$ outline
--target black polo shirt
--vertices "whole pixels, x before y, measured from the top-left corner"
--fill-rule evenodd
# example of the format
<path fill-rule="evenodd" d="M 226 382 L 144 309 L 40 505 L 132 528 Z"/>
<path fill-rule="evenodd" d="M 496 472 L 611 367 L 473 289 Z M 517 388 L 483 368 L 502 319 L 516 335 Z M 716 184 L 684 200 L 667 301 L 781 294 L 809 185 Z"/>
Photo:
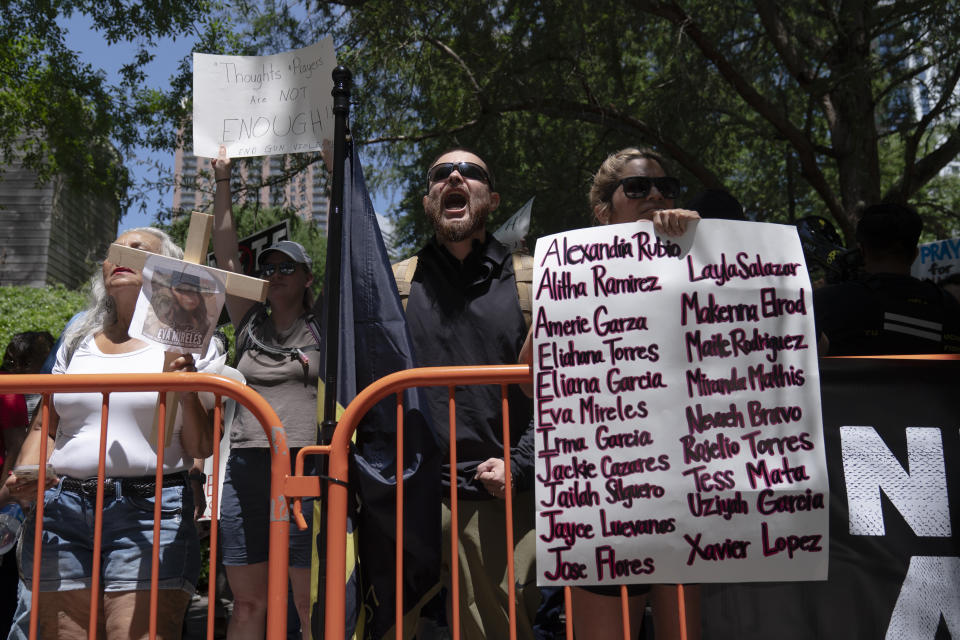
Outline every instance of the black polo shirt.
<path fill-rule="evenodd" d="M 462 263 L 454 257 L 434 239 L 419 251 L 416 272 L 412 281 L 406 311 L 416 356 L 420 366 L 440 366 L 502 364 L 516 364 L 527 330 L 519 304 L 510 251 L 488 233 L 484 242 L 475 241 L 470 253 Z M 489 458 L 503 458 L 503 447 L 500 387 L 491 385 L 458 387 L 456 395 L 457 441 L 457 479 L 460 497 L 483 499 L 492 497 L 474 477 L 477 465 Z M 518 490 L 532 486 L 534 452 L 531 402 L 514 384 L 509 391 L 512 478 Z M 449 433 L 447 388 L 433 387 L 426 390 L 430 413 L 445 455 L 442 475 L 444 486 L 449 486 Z"/>
<path fill-rule="evenodd" d="M 829 340 L 828 356 L 948 353 L 960 353 L 960 305 L 947 293 L 930 281 L 922 281 L 908 275 L 888 273 L 871 274 L 862 280 L 840 283 L 814 291 L 813 300 L 817 331 L 825 334 Z"/>

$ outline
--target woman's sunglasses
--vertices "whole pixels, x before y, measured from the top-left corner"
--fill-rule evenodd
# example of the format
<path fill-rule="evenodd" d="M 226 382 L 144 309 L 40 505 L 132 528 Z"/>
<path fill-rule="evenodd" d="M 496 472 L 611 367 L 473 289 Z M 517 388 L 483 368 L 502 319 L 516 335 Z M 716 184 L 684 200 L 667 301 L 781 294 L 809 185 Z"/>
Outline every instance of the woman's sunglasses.
<path fill-rule="evenodd" d="M 277 271 L 283 275 L 290 275 L 294 273 L 299 265 L 299 263 L 291 262 L 283 262 L 276 264 L 266 264 L 261 267 L 259 274 L 261 278 L 269 278 Z"/>
<path fill-rule="evenodd" d="M 462 161 L 460 162 L 448 162 L 435 165 L 428 171 L 428 179 L 431 184 L 437 182 L 447 179 L 451 174 L 456 169 L 463 178 L 478 180 L 485 182 L 492 188 L 493 185 L 487 172 L 483 167 L 474 163 Z"/>
<path fill-rule="evenodd" d="M 680 192 L 680 182 L 677 178 L 671 177 L 658 177 L 632 176 L 619 180 L 618 186 L 622 185 L 625 197 L 632 199 L 638 199 L 645 198 L 649 195 L 652 186 L 656 186 L 657 190 L 664 198 L 673 199 L 679 196 Z"/>

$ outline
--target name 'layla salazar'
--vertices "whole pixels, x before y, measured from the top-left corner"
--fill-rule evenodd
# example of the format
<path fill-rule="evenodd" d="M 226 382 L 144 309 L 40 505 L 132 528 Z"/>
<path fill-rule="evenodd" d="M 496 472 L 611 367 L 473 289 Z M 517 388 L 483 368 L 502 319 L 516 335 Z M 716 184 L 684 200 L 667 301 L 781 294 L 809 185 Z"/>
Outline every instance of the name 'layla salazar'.
<path fill-rule="evenodd" d="M 797 276 L 802 266 L 801 262 L 781 263 L 764 261 L 758 253 L 753 259 L 745 252 L 738 252 L 734 261 L 728 262 L 727 255 L 722 252 L 719 263 L 709 263 L 702 265 L 696 265 L 691 255 L 687 255 L 688 278 L 690 282 L 694 282 L 711 279 L 720 287 L 733 280 L 746 280 L 760 277 L 764 278 L 772 276 Z"/>

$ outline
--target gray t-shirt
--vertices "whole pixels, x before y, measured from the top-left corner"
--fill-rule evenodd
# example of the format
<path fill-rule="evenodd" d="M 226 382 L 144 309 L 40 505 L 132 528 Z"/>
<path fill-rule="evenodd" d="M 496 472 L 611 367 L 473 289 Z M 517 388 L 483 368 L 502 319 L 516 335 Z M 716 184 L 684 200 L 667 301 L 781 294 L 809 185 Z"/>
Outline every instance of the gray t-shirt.
<path fill-rule="evenodd" d="M 309 360 L 309 367 L 305 367 L 297 353 L 270 353 L 247 340 L 248 347 L 243 353 L 237 368 L 245 377 L 248 385 L 264 397 L 277 413 L 286 431 L 288 447 L 299 447 L 317 444 L 317 393 L 320 358 L 319 345 L 307 322 L 306 314 L 300 317 L 290 329 L 278 335 L 271 318 L 260 313 L 250 312 L 241 324 L 237 334 L 243 336 L 249 322 L 255 339 L 268 346 L 285 350 L 299 349 Z M 231 431 L 231 448 L 269 447 L 269 441 L 260 424 L 246 408 L 239 406 Z"/>

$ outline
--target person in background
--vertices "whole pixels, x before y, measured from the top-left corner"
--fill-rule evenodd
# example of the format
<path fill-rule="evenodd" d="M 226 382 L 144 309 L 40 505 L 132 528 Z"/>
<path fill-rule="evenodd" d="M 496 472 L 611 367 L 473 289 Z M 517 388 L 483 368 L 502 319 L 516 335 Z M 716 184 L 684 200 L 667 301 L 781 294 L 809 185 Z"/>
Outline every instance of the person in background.
<path fill-rule="evenodd" d="M 317 443 L 317 401 L 320 337 L 311 291 L 313 280 L 311 259 L 301 244 L 288 240 L 277 243 L 259 254 L 259 276 L 269 282 L 266 305 L 227 295 L 226 306 L 236 332 L 237 368 L 244 376 L 248 384 L 271 404 L 283 423 L 292 460 L 301 447 Z M 223 565 L 235 600 L 227 634 L 232 639 L 262 639 L 265 633 L 267 604 L 265 587 L 268 576 L 268 533 L 271 514 L 269 441 L 260 424 L 247 409 L 239 407 L 231 431 L 231 449 L 226 466 L 220 519 Z M 223 158 L 214 160 L 215 184 L 213 245 L 218 267 L 229 271 L 243 272 L 238 254 L 238 242 L 231 209 L 231 160 Z M 290 582 L 303 636 L 309 638 L 310 576 L 313 500 L 303 499 L 303 513 L 309 525 L 304 532 L 294 525 L 290 529 Z"/>
<path fill-rule="evenodd" d="M 29 634 L 31 603 L 31 594 L 22 581 L 18 579 L 16 608 L 14 612 L 8 640 L 29 640 Z M 80 311 L 72 316 L 68 321 L 64 330 L 56 340 L 36 373 L 45 374 L 50 374 L 56 364 L 56 356 L 64 336 L 73 322 L 85 315 L 85 311 Z M 35 410 L 29 421 L 31 425 L 38 417 L 39 412 Z M 6 492 L 6 488 L 0 488 L 0 501 L 2 501 L 2 495 Z M 41 394 L 36 394 L 38 402 L 37 409 L 41 398 Z M 12 564 L 16 569 L 16 559 Z"/>
<path fill-rule="evenodd" d="M 724 189 L 707 189 L 690 198 L 684 205 L 684 209 L 695 211 L 704 219 L 722 219 L 743 221 L 747 220 L 740 202 L 728 191 Z"/>
<path fill-rule="evenodd" d="M 0 394 L 0 461 L 3 473 L 1 477 L 6 478 L 25 438 L 30 417 L 40 398 L 40 394 Z M 31 331 L 15 334 L 7 345 L 0 370 L 1 374 L 37 373 L 53 342 L 52 336 L 47 332 Z M 17 603 L 19 574 L 17 569 L 15 548 L 3 554 L 0 566 L 0 630 L 10 629 Z M 7 491 L 0 490 L 0 507 L 9 504 L 11 499 Z"/>
<path fill-rule="evenodd" d="M 154 546 L 160 546 L 158 621 L 160 638 L 176 638 L 200 569 L 199 544 L 193 519 L 179 516 L 193 511 L 192 493 L 186 489 L 186 472 L 195 459 L 209 456 L 213 448 L 212 400 L 195 392 L 182 393 L 170 445 L 165 449 L 160 540 L 153 540 L 157 451 L 152 432 L 158 393 L 134 392 L 112 395 L 107 428 L 106 479 L 103 486 L 101 586 L 104 591 L 99 614 L 108 638 L 147 638 L 149 629 L 151 576 L 147 570 Z M 93 528 L 88 516 L 95 508 L 102 400 L 97 393 L 55 394 L 50 413 L 50 428 L 57 438 L 50 442 L 48 462 L 60 477 L 51 479 L 44 498 L 43 550 L 39 584 L 31 585 L 34 558 L 34 514 L 27 516 L 18 553 L 21 575 L 28 588 L 44 592 L 39 624 L 41 637 L 87 638 L 91 597 Z M 215 371 L 216 362 L 209 352 L 198 362 L 188 353 L 167 362 L 163 348 L 129 337 L 130 324 L 143 281 L 141 272 L 105 261 L 92 283 L 92 305 L 80 319 L 72 323 L 59 351 L 53 373 L 133 373 L 169 371 Z M 121 234 L 116 243 L 150 252 L 180 258 L 183 253 L 164 232 L 151 228 L 139 228 Z M 39 464 L 41 432 L 36 420 L 22 448 L 16 465 Z M 36 480 L 22 479 L 13 473 L 3 487 L 17 500 L 30 500 L 36 493 Z"/>
<path fill-rule="evenodd" d="M 960 273 L 955 273 L 938 281 L 937 284 L 944 290 L 954 297 L 960 303 Z"/>
<path fill-rule="evenodd" d="M 923 281 L 911 276 L 911 266 L 917 255 L 922 221 L 915 209 L 904 204 L 884 203 L 866 207 L 857 224 L 856 235 L 863 258 L 865 277 L 814 290 L 813 307 L 819 339 L 820 356 L 960 353 L 960 304 L 948 293 L 930 281 Z"/>
<path fill-rule="evenodd" d="M 26 331 L 14 335 L 9 342 L 0 371 L 11 373 L 36 374 L 40 373 L 47 357 L 51 352 L 54 342 L 53 336 L 48 331 Z M 35 414 L 42 396 L 39 392 L 24 394 L 27 407 L 28 419 L 28 425 Z"/>

